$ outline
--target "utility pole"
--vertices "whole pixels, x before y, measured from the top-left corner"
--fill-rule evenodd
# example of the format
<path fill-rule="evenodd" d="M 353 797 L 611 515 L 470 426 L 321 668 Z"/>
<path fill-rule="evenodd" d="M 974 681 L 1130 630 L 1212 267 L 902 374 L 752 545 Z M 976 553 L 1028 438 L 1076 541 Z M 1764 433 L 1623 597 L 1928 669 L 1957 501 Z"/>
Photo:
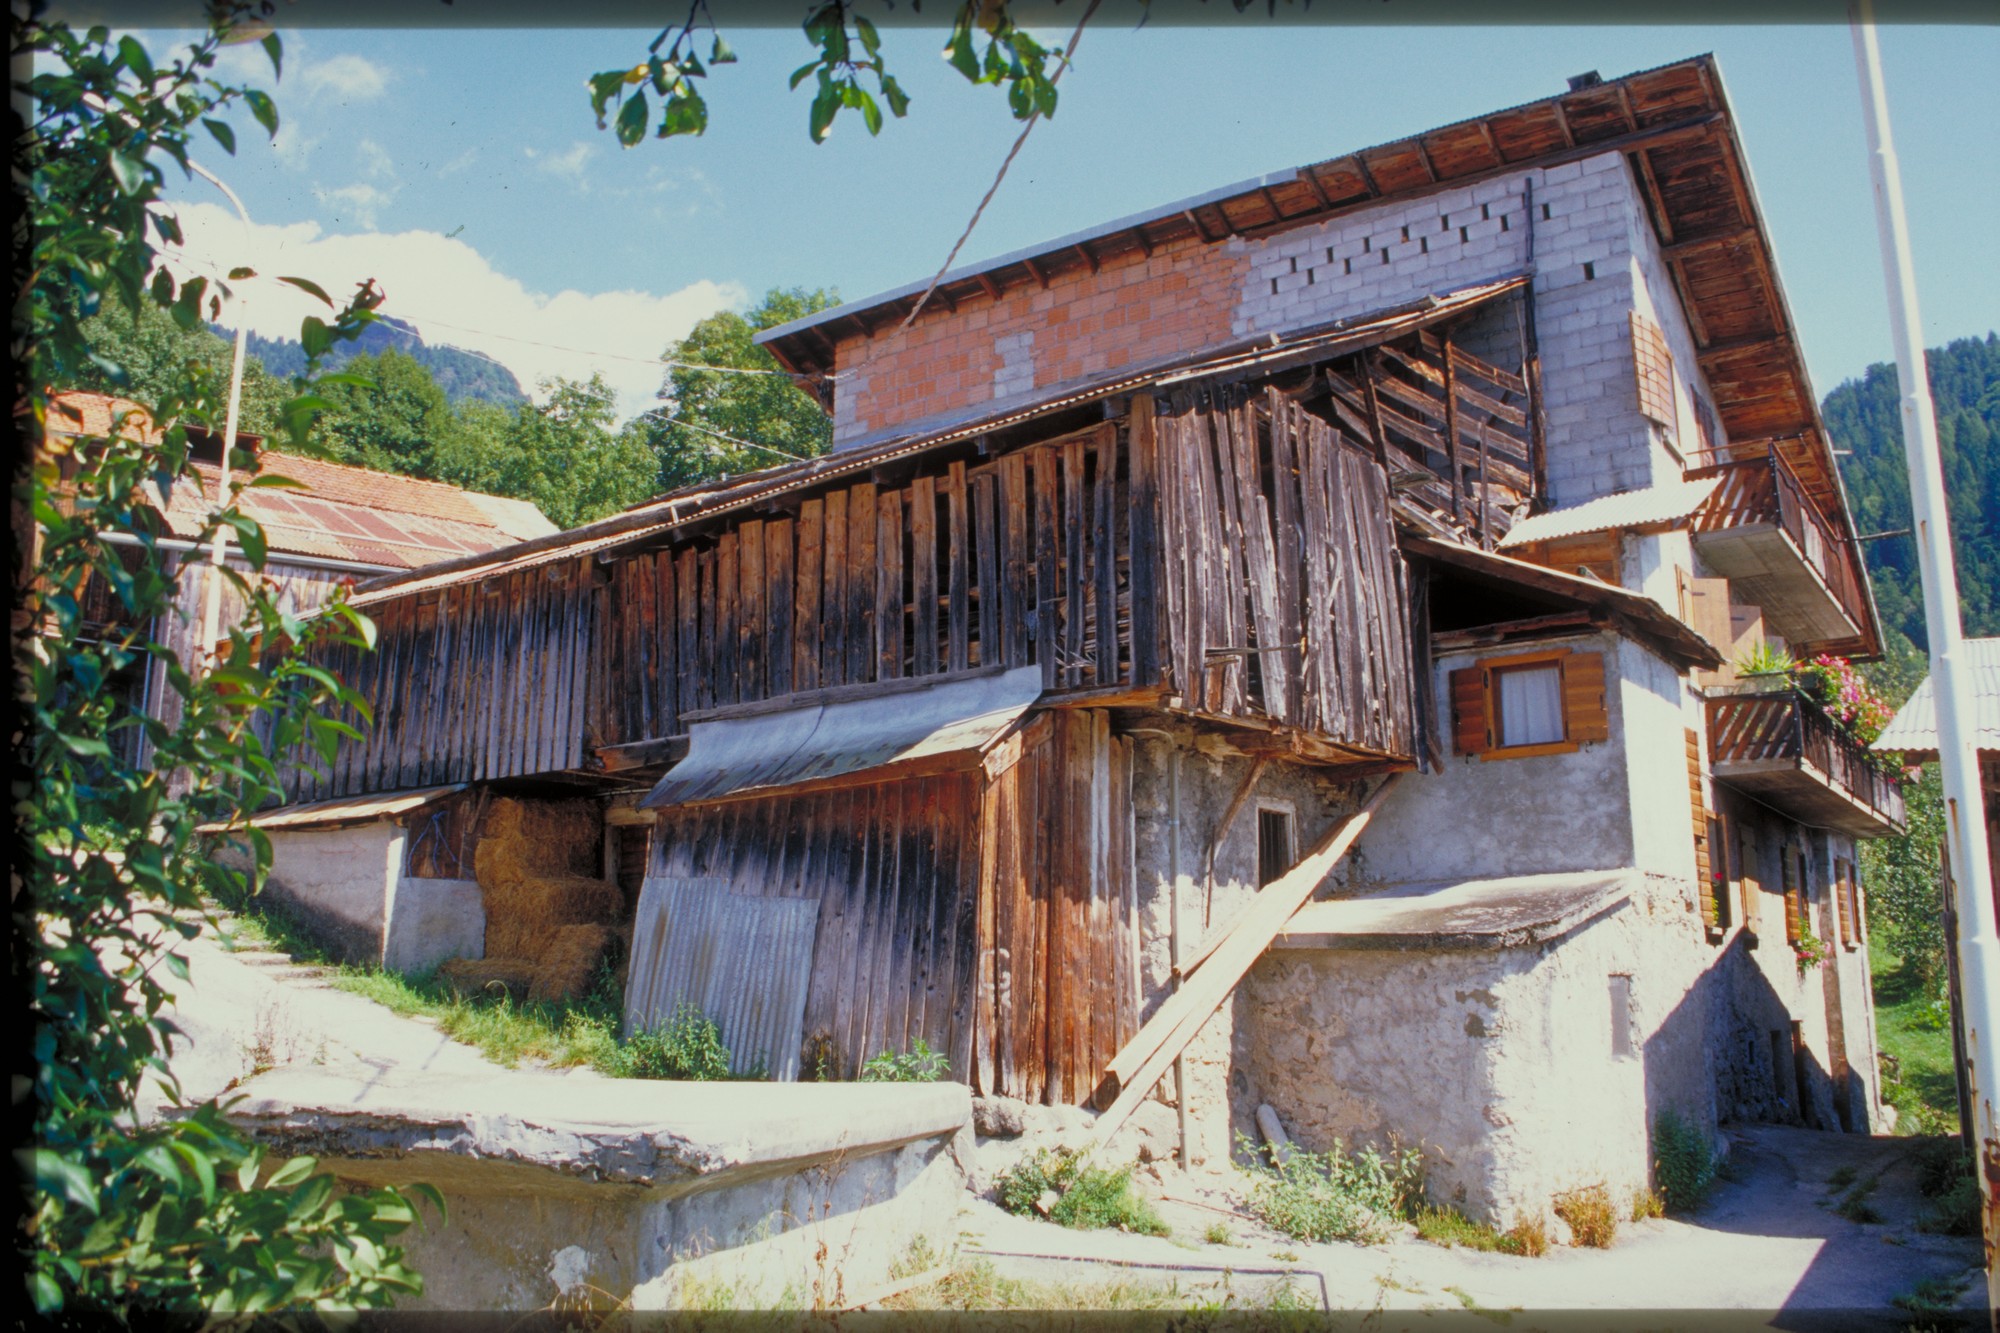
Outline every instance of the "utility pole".
<path fill-rule="evenodd" d="M 1966 724 L 1973 717 L 1969 675 L 1964 672 L 1963 635 L 1936 426 L 1921 342 L 1921 329 L 1898 164 L 1891 136 L 1871 0 L 1851 0 L 1851 27 L 1862 91 L 1878 224 L 1901 395 L 1901 414 L 1928 634 L 1946 822 L 1946 846 L 1954 889 L 1966 1059 L 1960 1076 L 1968 1079 L 1976 1160 L 1974 1171 L 1981 1193 L 1990 1325 L 2000 1307 L 2000 1276 L 1994 1259 L 2000 1250 L 2000 1208 L 1996 1208 L 1996 1174 L 2000 1174 L 2000 1126 L 1996 1126 L 1996 1027 L 2000 1027 L 2000 951 L 1976 752 Z"/>
<path fill-rule="evenodd" d="M 231 458 L 237 439 L 241 390 L 246 355 L 247 321 L 241 308 L 235 311 L 234 347 L 227 402 L 223 444 L 217 483 L 216 507 L 219 511 L 228 504 Z M 202 628 L 197 644 L 200 674 L 205 674 L 213 665 L 215 642 L 219 633 L 219 613 L 229 527 L 218 524 L 205 577 Z M 217 187 L 237 210 L 248 239 L 252 227 L 247 211 L 235 192 L 211 172 L 189 160 L 188 168 Z"/>

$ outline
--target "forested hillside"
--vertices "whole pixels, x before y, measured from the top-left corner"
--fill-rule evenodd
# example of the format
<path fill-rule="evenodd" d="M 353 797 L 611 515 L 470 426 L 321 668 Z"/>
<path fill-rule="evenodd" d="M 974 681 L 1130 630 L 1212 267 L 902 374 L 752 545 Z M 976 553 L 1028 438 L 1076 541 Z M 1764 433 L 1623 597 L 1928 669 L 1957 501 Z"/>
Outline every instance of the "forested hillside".
<path fill-rule="evenodd" d="M 2000 334 L 1961 339 L 1926 353 L 1940 439 L 1965 630 L 1970 636 L 2000 635 Z M 1862 535 L 1911 527 L 1907 466 L 1904 459 L 1897 371 L 1893 365 L 1876 364 L 1861 379 L 1846 381 L 1827 395 L 1821 410 L 1834 446 L 1851 452 L 1839 462 L 1858 528 Z M 1883 622 L 1924 647 L 1923 603 L 1914 543 L 1906 536 L 1867 542 L 1867 561 Z"/>
<path fill-rule="evenodd" d="M 511 409 L 529 400 L 515 376 L 505 366 L 480 354 L 449 346 L 430 346 L 417 329 L 386 316 L 368 327 L 357 341 L 337 345 L 327 358 L 328 368 L 341 366 L 357 355 L 377 355 L 392 348 L 422 365 L 454 406 L 476 400 Z M 273 376 L 289 377 L 303 373 L 307 359 L 302 345 L 291 339 L 269 339 L 253 333 L 247 338 L 247 348 Z"/>

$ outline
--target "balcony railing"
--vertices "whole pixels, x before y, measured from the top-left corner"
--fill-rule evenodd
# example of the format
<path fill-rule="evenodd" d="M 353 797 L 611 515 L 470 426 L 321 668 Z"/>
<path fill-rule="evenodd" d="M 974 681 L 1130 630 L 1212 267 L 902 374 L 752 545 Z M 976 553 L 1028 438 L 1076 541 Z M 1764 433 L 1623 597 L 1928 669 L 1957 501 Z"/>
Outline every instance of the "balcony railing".
<path fill-rule="evenodd" d="M 1763 799 L 1805 822 L 1831 827 L 1859 836 L 1882 836 L 1900 832 L 1907 822 L 1901 785 L 1872 761 L 1863 746 L 1842 732 L 1820 705 L 1789 689 L 1779 693 L 1714 696 L 1707 701 L 1712 772 L 1717 780 L 1755 792 Z"/>
<path fill-rule="evenodd" d="M 1713 497 L 1693 516 L 1691 528 L 1696 537 L 1766 524 L 1781 530 L 1827 592 L 1857 629 L 1866 625 L 1866 603 L 1854 547 L 1811 499 L 1794 473 L 1773 449 L 1766 457 L 1715 463 L 1689 471 L 1689 478 L 1716 477 L 1722 482 Z"/>

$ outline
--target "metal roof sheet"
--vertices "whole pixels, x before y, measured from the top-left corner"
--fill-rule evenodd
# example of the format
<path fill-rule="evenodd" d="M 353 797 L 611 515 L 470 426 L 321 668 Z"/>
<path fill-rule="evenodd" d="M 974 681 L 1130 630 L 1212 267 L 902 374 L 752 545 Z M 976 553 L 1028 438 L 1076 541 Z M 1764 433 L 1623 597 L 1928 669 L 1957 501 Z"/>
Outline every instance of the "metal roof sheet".
<path fill-rule="evenodd" d="M 378 793 L 295 806 L 278 807 L 252 816 L 248 822 L 262 829 L 325 827 L 382 820 L 412 812 L 465 789 L 466 784 L 460 783 L 384 794 Z M 199 830 L 205 833 L 227 832 L 227 824 L 207 824 Z"/>
<path fill-rule="evenodd" d="M 2000 751 L 2000 637 L 1964 640 L 1965 660 L 1971 672 L 1972 717 L 1967 720 L 1977 749 Z M 1935 699 L 1932 678 L 1927 676 L 1870 748 L 1878 750 L 1934 755 L 1938 748 Z"/>
<path fill-rule="evenodd" d="M 1677 482 L 1600 497 L 1580 504 L 1535 515 L 1518 521 L 1497 544 L 1503 549 L 1541 541 L 1621 528 L 1677 523 L 1689 516 L 1716 491 L 1720 477 Z"/>
<path fill-rule="evenodd" d="M 1309 903 L 1290 919 L 1273 944 L 1276 948 L 1364 949 L 1506 948 L 1554 938 L 1615 909 L 1631 897 L 1637 871 L 1615 870 L 1398 884 L 1355 897 Z"/>
<path fill-rule="evenodd" d="M 687 754 L 640 803 L 642 808 L 657 808 L 745 797 L 876 770 L 913 767 L 923 761 L 963 755 L 965 768 L 1015 723 L 1042 693 L 1041 669 L 1031 666 L 889 694 L 692 723 Z"/>

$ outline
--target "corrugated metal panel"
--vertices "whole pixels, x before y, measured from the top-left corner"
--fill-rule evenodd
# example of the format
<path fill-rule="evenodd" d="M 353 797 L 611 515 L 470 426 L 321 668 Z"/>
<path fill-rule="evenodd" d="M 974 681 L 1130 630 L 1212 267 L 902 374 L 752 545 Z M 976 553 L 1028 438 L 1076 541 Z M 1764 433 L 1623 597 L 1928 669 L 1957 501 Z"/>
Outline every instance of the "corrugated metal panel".
<path fill-rule="evenodd" d="M 689 753 L 641 802 L 642 808 L 661 808 L 774 791 L 806 783 L 960 752 L 977 753 L 1031 706 L 1042 690 L 1041 667 L 1030 666 L 988 676 L 862 699 L 815 705 L 747 717 L 698 722 L 691 725 Z"/>
<path fill-rule="evenodd" d="M 464 790 L 467 784 L 459 783 L 387 794 L 378 794 L 278 808 L 253 816 L 249 822 L 262 829 L 320 827 L 374 821 L 408 813 Z M 226 831 L 224 823 L 201 826 L 200 832 L 211 833 Z"/>
<path fill-rule="evenodd" d="M 817 898 L 776 898 L 734 894 L 726 880 L 648 877 L 644 882 L 634 927 L 632 960 L 627 982 L 625 1022 L 627 1032 L 654 1029 L 670 1019 L 683 1002 L 695 1004 L 715 1021 L 732 1055 L 732 1073 L 749 1074 L 762 1070 L 784 1082 L 798 1078 L 804 1010 L 820 904 Z"/>
<path fill-rule="evenodd" d="M 1964 651 L 1972 676 L 1972 728 L 1975 747 L 1982 750 L 2000 750 L 2000 637 L 1964 640 Z M 1927 676 L 1870 748 L 1880 751 L 1904 751 L 1918 754 L 1935 753 L 1938 748 L 1934 690 L 1931 677 Z"/>
<path fill-rule="evenodd" d="M 1529 543 L 1620 528 L 1673 523 L 1688 517 L 1713 494 L 1720 483 L 1719 477 L 1679 482 L 1601 497 L 1577 505 L 1525 518 L 1516 523 L 1498 543 L 1502 549 L 1515 547 Z"/>

